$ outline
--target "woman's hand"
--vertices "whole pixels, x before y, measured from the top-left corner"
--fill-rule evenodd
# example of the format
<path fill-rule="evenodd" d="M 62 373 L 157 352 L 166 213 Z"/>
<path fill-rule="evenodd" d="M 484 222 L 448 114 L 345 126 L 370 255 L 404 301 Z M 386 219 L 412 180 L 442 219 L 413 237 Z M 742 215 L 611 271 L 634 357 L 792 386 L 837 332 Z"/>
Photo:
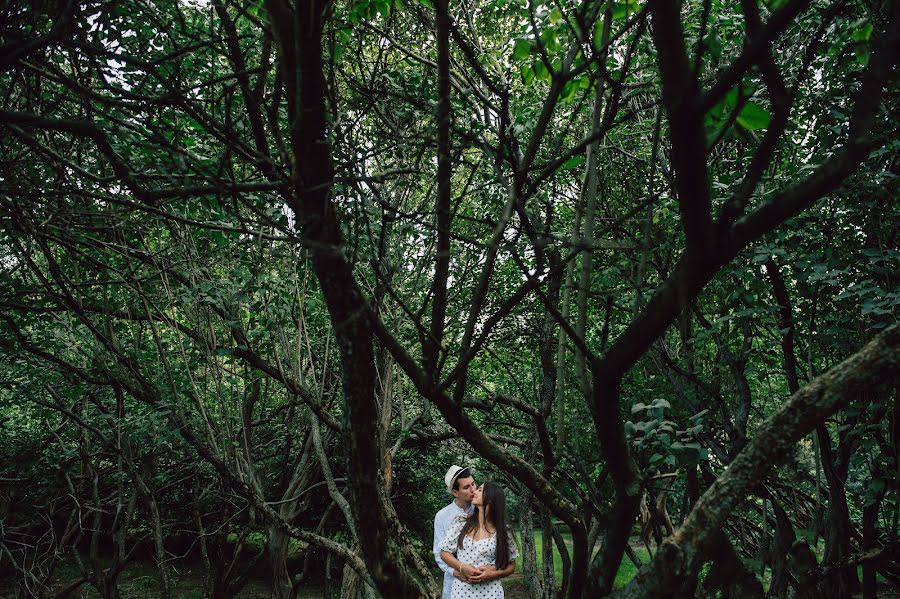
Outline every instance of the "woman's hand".
<path fill-rule="evenodd" d="M 472 564 L 460 564 L 460 571 L 470 582 L 477 577 L 483 575 L 484 568 L 471 565 Z"/>
<path fill-rule="evenodd" d="M 491 580 L 497 576 L 497 568 L 492 565 L 487 565 L 480 568 L 481 572 L 474 576 L 470 576 L 468 582 L 474 584 L 486 582 Z"/>

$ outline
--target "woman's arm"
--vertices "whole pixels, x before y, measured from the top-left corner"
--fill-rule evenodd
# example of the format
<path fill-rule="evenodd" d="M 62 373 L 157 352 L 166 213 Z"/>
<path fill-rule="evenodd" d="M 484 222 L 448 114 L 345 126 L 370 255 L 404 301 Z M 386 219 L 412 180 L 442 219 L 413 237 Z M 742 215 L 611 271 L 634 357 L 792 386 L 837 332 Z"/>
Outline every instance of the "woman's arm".
<path fill-rule="evenodd" d="M 455 555 L 443 549 L 440 554 L 442 560 L 454 570 L 453 574 L 456 575 L 457 571 L 461 572 L 462 576 L 471 579 L 484 573 L 484 569 L 470 564 L 464 564 L 457 559 Z M 514 563 L 513 565 L 513 572 L 514 570 Z"/>
<path fill-rule="evenodd" d="M 482 573 L 469 577 L 469 582 L 475 583 L 480 582 L 485 582 L 494 579 L 498 579 L 506 577 L 514 573 L 515 571 L 515 561 L 511 560 L 504 569 L 498 569 L 493 566 L 485 566 Z"/>

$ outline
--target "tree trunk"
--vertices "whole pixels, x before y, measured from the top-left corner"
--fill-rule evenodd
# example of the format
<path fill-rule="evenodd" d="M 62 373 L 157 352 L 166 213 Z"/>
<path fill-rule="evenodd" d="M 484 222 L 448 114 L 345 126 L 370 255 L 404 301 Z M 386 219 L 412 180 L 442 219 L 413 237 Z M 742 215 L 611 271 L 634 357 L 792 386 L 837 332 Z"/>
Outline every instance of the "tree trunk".
<path fill-rule="evenodd" d="M 795 532 L 787 514 L 780 504 L 774 497 L 769 497 L 775 517 L 775 529 L 774 542 L 769 553 L 769 559 L 772 570 L 772 577 L 769 592 L 769 596 L 785 597 L 788 592 L 790 577 L 787 566 L 787 559 L 795 540 Z"/>
<path fill-rule="evenodd" d="M 699 596 L 710 597 L 717 596 L 715 592 L 720 592 L 723 599 L 762 599 L 765 594 L 762 586 L 754 574 L 748 570 L 735 551 L 731 543 L 723 532 L 719 532 L 715 537 L 711 545 L 712 565 L 700 588 Z"/>
<path fill-rule="evenodd" d="M 862 519 L 863 551 L 874 549 L 878 546 L 877 521 L 884 494 L 880 493 L 871 504 L 864 507 Z M 877 595 L 876 564 L 870 561 L 867 561 L 862 563 L 862 593 L 863 599 L 876 599 Z"/>
<path fill-rule="evenodd" d="M 285 0 L 266 0 L 266 6 L 280 55 L 279 68 L 285 83 L 291 144 L 292 188 L 286 198 L 302 234 L 312 243 L 310 253 L 313 270 L 320 284 L 340 355 L 344 407 L 343 438 L 347 461 L 349 495 L 356 522 L 366 522 L 367 534 L 360 536 L 361 552 L 372 577 L 382 594 L 393 598 L 435 596 L 437 586 L 422 560 L 406 544 L 385 490 L 382 454 L 377 433 L 379 418 L 376 396 L 376 376 L 372 323 L 364 316 L 367 312 L 366 300 L 354 277 L 353 268 L 344 253 L 340 223 L 331 197 L 334 178 L 325 103 L 326 85 L 323 68 L 323 33 L 330 9 L 327 2 L 317 0 L 293 9 Z"/>
<path fill-rule="evenodd" d="M 342 576 L 340 595 L 340 599 L 360 599 L 361 595 L 360 588 L 361 587 L 359 577 L 353 572 L 351 568 L 344 566 Z"/>
<path fill-rule="evenodd" d="M 824 422 L 815 427 L 820 449 L 823 469 L 828 486 L 829 496 L 825 537 L 825 549 L 822 562 L 823 565 L 838 563 L 852 552 L 851 540 L 853 532 L 846 498 L 845 477 L 835 468 L 830 436 Z M 848 599 L 860 588 L 855 567 L 848 567 L 828 582 L 828 588 L 836 599 Z"/>
<path fill-rule="evenodd" d="M 105 575 L 101 575 L 98 581 L 98 585 L 102 599 L 122 599 L 117 585 L 117 575 L 109 576 Z"/>
<path fill-rule="evenodd" d="M 635 519 L 639 513 L 641 500 L 640 479 L 626 442 L 623 421 L 619 412 L 619 400 L 621 377 L 614 374 L 607 375 L 602 368 L 596 368 L 594 373 L 593 404 L 592 416 L 615 488 L 616 495 L 609 519 L 610 525 L 601 550 L 591 563 L 587 591 L 590 596 L 603 596 L 610 593 L 630 536 Z"/>
<path fill-rule="evenodd" d="M 836 563 L 851 552 L 850 541 L 852 530 L 846 498 L 845 484 L 846 472 L 842 475 L 836 464 L 829 435 L 825 423 L 819 423 L 815 430 L 820 459 L 829 488 L 828 523 L 826 528 L 824 564 Z M 766 262 L 766 271 L 771 282 L 774 296 L 779 304 L 779 326 L 782 333 L 781 344 L 788 386 L 793 395 L 800 388 L 794 344 L 794 328 L 790 298 L 778 265 L 773 258 Z M 846 599 L 859 585 L 855 568 L 847 568 L 834 580 L 829 583 L 829 588 L 837 599 Z"/>
<path fill-rule="evenodd" d="M 760 534 L 759 546 L 757 555 L 757 559 L 759 563 L 759 577 L 764 576 L 770 550 L 769 533 L 769 520 L 768 515 L 767 500 L 764 499 L 762 505 L 762 520 Z"/>
<path fill-rule="evenodd" d="M 581 239 L 583 246 L 579 276 L 575 333 L 582 339 L 586 339 L 588 298 L 590 294 L 594 238 L 599 176 L 599 163 L 598 158 L 600 147 L 599 140 L 594 140 L 587 148 L 585 166 L 585 179 L 582 190 L 584 201 L 584 231 Z M 591 123 L 591 133 L 599 129 L 604 106 L 605 78 L 600 78 L 596 84 Z M 576 370 L 581 391 L 584 396 L 590 396 L 590 382 L 586 356 L 577 351 L 576 358 Z M 612 18 L 612 8 L 610 4 L 605 11 L 601 36 L 601 45 L 605 45 L 609 38 Z M 602 59 L 605 60 L 605 49 Z"/>
<path fill-rule="evenodd" d="M 552 524 L 549 511 L 545 509 L 541 509 L 542 539 L 542 545 L 541 549 L 543 560 L 543 572 L 542 595 L 543 599 L 554 599 L 555 577 Z"/>
<path fill-rule="evenodd" d="M 292 599 L 295 595 L 291 577 L 287 567 L 287 555 L 289 538 L 282 529 L 270 524 L 267 531 L 267 551 L 271 565 L 272 577 L 271 582 L 272 588 L 271 595 L 272 599 Z"/>
<path fill-rule="evenodd" d="M 538 570 L 534 537 L 535 530 L 531 505 L 531 494 L 526 489 L 520 496 L 520 524 L 522 567 L 524 580 L 525 592 L 530 599 L 541 599 L 542 593 L 542 586 Z"/>

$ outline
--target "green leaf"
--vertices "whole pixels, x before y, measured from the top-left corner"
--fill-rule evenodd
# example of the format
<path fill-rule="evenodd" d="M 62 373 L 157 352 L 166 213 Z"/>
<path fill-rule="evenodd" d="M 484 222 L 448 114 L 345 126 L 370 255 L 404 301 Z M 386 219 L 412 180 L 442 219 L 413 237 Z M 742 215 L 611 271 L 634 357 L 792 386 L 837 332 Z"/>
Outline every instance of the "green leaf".
<path fill-rule="evenodd" d="M 577 155 L 579 156 L 574 156 L 565 161 L 560 168 L 561 172 L 562 171 L 570 170 L 579 166 L 584 163 L 585 159 L 584 155 Z"/>
<path fill-rule="evenodd" d="M 594 39 L 593 41 L 595 49 L 600 49 L 603 45 L 602 41 L 603 37 L 603 19 L 598 18 L 595 22 L 594 27 Z"/>
<path fill-rule="evenodd" d="M 248 12 L 251 16 L 258 17 L 263 4 L 263 0 L 259 0 L 249 7 Z"/>
<path fill-rule="evenodd" d="M 546 51 L 550 53 L 556 52 L 560 47 L 559 41 L 557 37 L 557 32 L 549 28 L 540 34 L 540 39 Z"/>
<path fill-rule="evenodd" d="M 724 100 L 724 106 L 729 110 L 735 107 L 737 103 L 738 89 L 737 87 L 732 87 L 726 94 Z"/>
<path fill-rule="evenodd" d="M 704 39 L 704 43 L 710 56 L 714 61 L 718 61 L 721 57 L 723 48 L 723 44 L 721 39 L 716 31 L 711 31 Z"/>
<path fill-rule="evenodd" d="M 771 115 L 766 109 L 751 101 L 746 104 L 738 115 L 737 122 L 743 127 L 748 130 L 754 130 L 763 129 L 769 126 L 771 119 Z"/>
<path fill-rule="evenodd" d="M 531 52 L 531 43 L 527 40 L 523 38 L 520 38 L 515 41 L 512 58 L 517 61 L 527 58 Z"/>
<path fill-rule="evenodd" d="M 629 0 L 625 2 L 617 2 L 613 8 L 612 14 L 613 20 L 622 20 L 638 11 L 638 5 L 636 0 Z"/>
<path fill-rule="evenodd" d="M 631 413 L 634 414 L 641 411 L 645 410 L 647 407 L 644 403 L 638 403 L 634 404 L 631 409 Z"/>
<path fill-rule="evenodd" d="M 874 28 L 871 23 L 864 19 L 861 19 L 854 24 L 854 30 L 852 34 L 852 38 L 854 42 L 859 42 L 864 43 L 869 41 Z"/>
<path fill-rule="evenodd" d="M 520 73 L 522 77 L 523 82 L 527 87 L 531 84 L 535 77 L 535 73 L 533 68 L 529 65 L 523 65 L 520 70 Z"/>
<path fill-rule="evenodd" d="M 626 493 L 630 496 L 636 496 L 640 489 L 640 482 L 636 480 L 631 482 L 626 489 Z"/>

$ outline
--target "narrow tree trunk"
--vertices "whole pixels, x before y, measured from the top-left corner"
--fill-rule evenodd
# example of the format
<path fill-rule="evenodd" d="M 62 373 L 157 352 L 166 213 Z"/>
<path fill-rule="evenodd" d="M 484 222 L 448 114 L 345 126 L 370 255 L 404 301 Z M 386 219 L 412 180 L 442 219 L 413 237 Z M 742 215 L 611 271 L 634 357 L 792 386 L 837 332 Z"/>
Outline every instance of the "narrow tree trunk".
<path fill-rule="evenodd" d="M 550 517 L 550 513 L 545 509 L 541 509 L 542 539 L 542 545 L 541 549 L 543 561 L 543 584 L 542 582 L 543 599 L 552 599 L 556 596 L 554 591 L 555 585 L 555 571 L 554 564 L 552 523 Z"/>
<path fill-rule="evenodd" d="M 769 592 L 770 596 L 785 597 L 788 592 L 790 577 L 787 566 L 787 558 L 795 540 L 795 532 L 786 512 L 774 497 L 769 497 L 775 517 L 775 529 L 774 542 L 769 553 L 769 557 L 772 570 L 772 577 Z"/>
<path fill-rule="evenodd" d="M 560 592 L 561 596 L 572 596 L 571 587 L 572 562 L 569 553 L 569 551 L 562 536 L 557 528 L 555 526 L 551 527 L 554 543 L 560 556 L 561 563 L 562 577 Z"/>
<path fill-rule="evenodd" d="M 767 504 L 767 500 L 764 499 L 762 503 L 762 520 L 759 545 L 757 557 L 759 564 L 759 576 L 762 577 L 764 576 L 769 554 L 769 522 Z"/>
<path fill-rule="evenodd" d="M 156 500 L 152 495 L 147 495 L 148 508 L 153 529 L 154 546 L 157 562 L 158 575 L 160 580 L 160 595 L 161 599 L 168 599 L 172 596 L 171 587 L 171 582 L 169 574 L 169 567 L 167 563 L 167 555 L 164 542 L 164 534 L 161 518 Z"/>
<path fill-rule="evenodd" d="M 270 525 L 267 530 L 267 551 L 271 565 L 272 576 L 271 583 L 272 590 L 270 595 L 274 599 L 292 599 L 295 595 L 293 588 L 292 580 L 287 567 L 288 536 L 278 527 Z"/>
<path fill-rule="evenodd" d="M 878 515 L 884 495 L 880 493 L 874 502 L 864 507 L 862 520 L 863 542 L 862 551 L 876 548 L 878 544 L 877 525 Z M 862 564 L 862 591 L 863 599 L 876 599 L 877 595 L 876 565 L 870 561 L 867 561 Z"/>
<path fill-rule="evenodd" d="M 610 593 L 630 536 L 635 519 L 639 512 L 641 496 L 639 476 L 627 445 L 622 417 L 619 411 L 620 375 L 608 374 L 601 368 L 596 368 L 594 373 L 593 406 L 592 416 L 615 488 L 616 497 L 609 518 L 610 526 L 601 549 L 591 563 L 587 591 L 590 596 L 603 596 Z"/>
<path fill-rule="evenodd" d="M 598 168 L 599 140 L 595 140 L 587 147 L 585 166 L 585 179 L 582 191 L 585 206 L 583 226 L 584 230 L 581 240 L 583 245 L 578 287 L 575 333 L 582 339 L 586 339 L 588 301 L 590 293 L 590 280 L 592 269 L 595 218 L 598 190 Z M 604 106 L 605 79 L 600 78 L 596 84 L 591 123 L 591 133 L 599 129 Z M 579 351 L 576 356 L 576 366 L 579 384 L 583 395 L 588 396 L 590 391 L 589 369 L 584 355 Z M 609 38 L 612 13 L 611 6 L 605 11 L 600 43 L 605 45 Z M 605 59 L 605 55 L 600 59 Z"/>
<path fill-rule="evenodd" d="M 835 468 L 830 436 L 824 423 L 820 423 L 816 428 L 816 432 L 821 452 L 822 464 L 828 486 L 829 496 L 825 537 L 825 549 L 822 561 L 823 565 L 838 563 L 852 552 L 851 540 L 853 531 L 846 498 L 845 479 Z M 835 599 L 849 599 L 854 591 L 858 591 L 859 585 L 855 567 L 847 567 L 830 581 L 828 586 Z"/>
<path fill-rule="evenodd" d="M 520 495 L 519 503 L 520 507 L 520 523 L 519 523 L 521 543 L 522 568 L 526 595 L 531 599 L 541 599 L 542 593 L 542 587 L 537 565 L 536 546 L 534 540 L 535 531 L 531 503 L 531 493 L 526 490 Z"/>
<path fill-rule="evenodd" d="M 819 455 L 829 488 L 828 523 L 826 530 L 826 544 L 823 564 L 836 563 L 851 552 L 850 541 L 852 531 L 844 484 L 846 475 L 838 471 L 832 449 L 831 440 L 825 424 L 820 422 L 815 429 Z M 766 263 L 766 271 L 771 282 L 774 296 L 779 304 L 779 326 L 782 333 L 781 345 L 789 389 L 793 395 L 800 388 L 794 344 L 794 328 L 790 298 L 778 265 L 772 258 Z M 859 584 L 854 568 L 846 568 L 836 579 L 829 584 L 829 588 L 836 598 L 841 599 L 847 598 L 857 589 Z"/>
<path fill-rule="evenodd" d="M 122 599 L 117 585 L 117 576 L 108 576 L 104 574 L 99 577 L 98 586 L 102 599 Z"/>

